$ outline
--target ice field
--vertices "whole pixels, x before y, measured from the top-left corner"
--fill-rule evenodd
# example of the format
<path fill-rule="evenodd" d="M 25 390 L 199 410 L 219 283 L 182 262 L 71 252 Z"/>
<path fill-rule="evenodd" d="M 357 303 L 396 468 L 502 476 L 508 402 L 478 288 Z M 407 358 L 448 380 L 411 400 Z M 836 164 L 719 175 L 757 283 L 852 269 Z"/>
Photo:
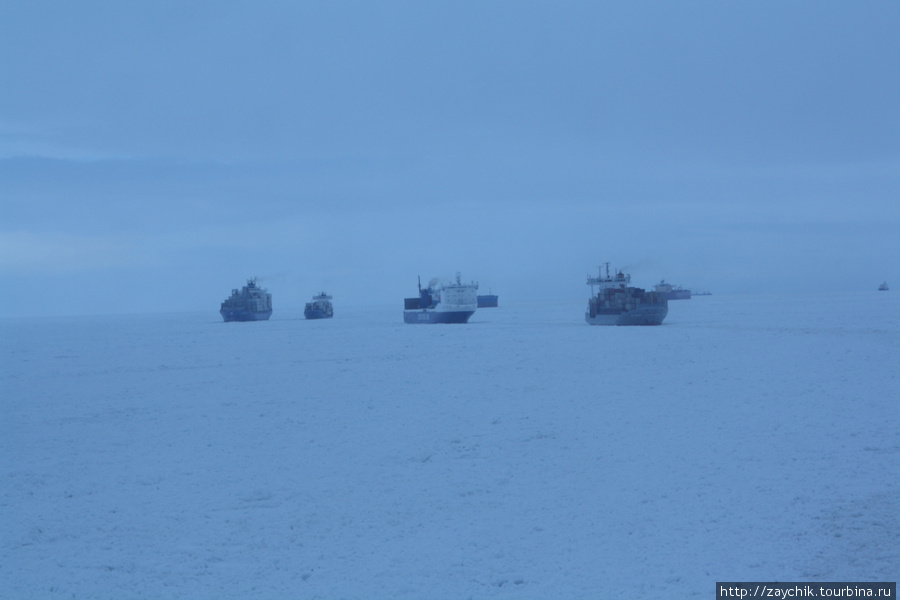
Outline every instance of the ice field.
<path fill-rule="evenodd" d="M 467 325 L 404 325 L 401 306 L 345 308 L 337 297 L 332 321 L 304 321 L 301 310 L 276 309 L 270 322 L 222 323 L 215 306 L 207 313 L 0 320 L 0 598 L 152 599 L 167 598 L 477 599 L 482 598 L 713 598 L 715 581 L 897 581 L 900 564 L 900 292 L 846 294 L 711 296 L 673 302 L 661 327 L 590 327 L 583 322 L 586 301 L 531 305 L 500 296 L 500 308 L 478 310 Z"/>

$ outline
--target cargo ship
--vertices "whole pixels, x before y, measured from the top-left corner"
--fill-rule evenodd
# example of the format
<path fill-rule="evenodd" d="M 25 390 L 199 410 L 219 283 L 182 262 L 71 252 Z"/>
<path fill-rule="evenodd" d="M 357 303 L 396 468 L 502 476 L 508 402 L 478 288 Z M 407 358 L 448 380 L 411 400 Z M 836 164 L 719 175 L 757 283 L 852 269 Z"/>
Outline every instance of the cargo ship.
<path fill-rule="evenodd" d="M 878 291 L 889 291 L 889 287 L 886 281 L 879 285 Z"/>
<path fill-rule="evenodd" d="M 306 319 L 324 319 L 333 317 L 333 306 L 331 302 L 332 297 L 324 292 L 314 296 L 311 302 L 305 303 L 304 315 Z"/>
<path fill-rule="evenodd" d="M 475 312 L 477 308 L 477 292 L 478 284 L 474 282 L 467 284 L 461 283 L 461 275 L 457 273 L 455 283 L 441 284 L 434 280 L 426 287 L 422 288 L 420 278 L 418 283 L 419 293 L 418 297 L 404 298 L 404 323 L 411 324 L 466 323 Z"/>
<path fill-rule="evenodd" d="M 493 294 L 489 290 L 489 294 L 485 295 L 477 295 L 477 307 L 480 308 L 498 307 L 498 296 Z"/>
<path fill-rule="evenodd" d="M 653 287 L 657 293 L 665 294 L 668 300 L 690 299 L 692 292 L 688 289 L 684 289 L 680 286 L 678 286 L 668 283 L 664 279 L 660 281 L 661 282 Z"/>
<path fill-rule="evenodd" d="M 587 284 L 591 286 L 591 296 L 585 316 L 587 323 L 594 325 L 660 325 L 668 313 L 668 300 L 665 294 L 653 291 L 648 292 L 643 289 L 630 286 L 631 276 L 616 270 L 615 275 L 611 276 L 609 270 L 609 263 L 605 263 L 606 271 L 605 277 L 602 268 L 596 277 L 587 276 Z"/>
<path fill-rule="evenodd" d="M 272 301 L 271 294 L 257 286 L 255 278 L 249 280 L 241 290 L 233 289 L 231 296 L 221 303 L 220 312 L 225 322 L 238 321 L 251 321 L 268 320 L 272 313 Z"/>

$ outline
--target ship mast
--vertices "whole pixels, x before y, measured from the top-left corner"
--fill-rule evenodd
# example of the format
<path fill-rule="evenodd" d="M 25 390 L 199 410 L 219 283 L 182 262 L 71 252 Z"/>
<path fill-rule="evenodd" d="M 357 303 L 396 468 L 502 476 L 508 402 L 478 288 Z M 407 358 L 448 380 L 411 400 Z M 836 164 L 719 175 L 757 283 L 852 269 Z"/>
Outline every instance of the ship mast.
<path fill-rule="evenodd" d="M 594 293 L 594 285 L 600 289 L 620 287 L 625 288 L 630 282 L 630 275 L 627 275 L 617 270 L 615 279 L 610 275 L 609 264 L 611 263 L 607 262 L 598 267 L 598 277 L 587 276 L 587 284 L 591 286 L 591 292 Z M 606 277 L 603 276 L 603 272 L 604 264 L 606 269 Z"/>

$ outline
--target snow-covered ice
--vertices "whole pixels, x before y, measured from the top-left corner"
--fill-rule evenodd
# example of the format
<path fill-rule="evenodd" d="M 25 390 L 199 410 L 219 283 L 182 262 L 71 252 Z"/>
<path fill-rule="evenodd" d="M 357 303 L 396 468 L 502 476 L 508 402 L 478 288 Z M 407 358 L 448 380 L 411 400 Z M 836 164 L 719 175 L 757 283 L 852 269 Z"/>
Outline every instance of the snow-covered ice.
<path fill-rule="evenodd" d="M 336 298 L 334 320 L 304 321 L 300 312 L 278 309 L 269 322 L 223 324 L 216 313 L 0 320 L 2 427 L 0 437 L 0 598 L 713 598 L 715 581 L 895 581 L 900 570 L 900 379 L 900 295 L 873 293 L 713 296 L 673 302 L 662 327 L 590 327 L 583 322 L 584 303 L 528 304 L 501 297 L 501 308 L 478 310 L 468 325 L 412 326 L 403 324 L 401 307 L 343 308 Z"/>

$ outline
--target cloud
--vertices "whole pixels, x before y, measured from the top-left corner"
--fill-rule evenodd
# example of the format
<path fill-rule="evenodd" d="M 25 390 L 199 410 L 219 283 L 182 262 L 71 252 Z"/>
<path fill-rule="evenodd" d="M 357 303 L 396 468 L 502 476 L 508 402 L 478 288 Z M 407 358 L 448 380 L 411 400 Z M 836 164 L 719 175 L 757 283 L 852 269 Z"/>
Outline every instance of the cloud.
<path fill-rule="evenodd" d="M 76 140 L 83 140 L 88 127 L 75 127 L 71 123 L 65 124 L 42 118 L 41 122 L 30 120 L 0 122 L 0 159 L 12 159 L 24 157 L 39 157 L 53 159 L 83 161 L 109 160 L 127 158 L 122 154 L 113 154 L 106 150 L 100 151 Z"/>
<path fill-rule="evenodd" d="M 249 223 L 174 228 L 166 231 L 136 234 L 116 233 L 82 234 L 30 230 L 0 231 L 0 271 L 57 274 L 96 271 L 120 267 L 136 268 L 151 267 L 177 268 L 189 262 L 200 260 L 211 260 L 215 257 L 259 257 L 267 255 L 284 255 L 300 249 L 308 250 L 325 240 L 314 226 L 288 219 Z"/>
<path fill-rule="evenodd" d="M 153 258 L 133 239 L 121 236 L 98 236 L 91 237 L 59 233 L 38 233 L 26 231 L 0 232 L 0 271 L 38 271 L 56 273 L 87 271 L 127 265 L 149 264 Z"/>

